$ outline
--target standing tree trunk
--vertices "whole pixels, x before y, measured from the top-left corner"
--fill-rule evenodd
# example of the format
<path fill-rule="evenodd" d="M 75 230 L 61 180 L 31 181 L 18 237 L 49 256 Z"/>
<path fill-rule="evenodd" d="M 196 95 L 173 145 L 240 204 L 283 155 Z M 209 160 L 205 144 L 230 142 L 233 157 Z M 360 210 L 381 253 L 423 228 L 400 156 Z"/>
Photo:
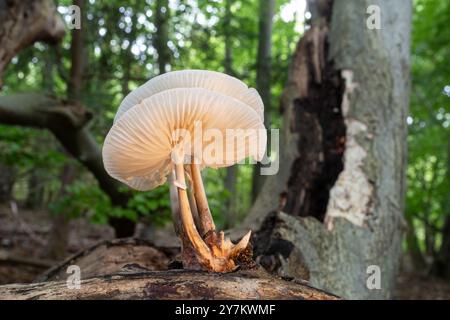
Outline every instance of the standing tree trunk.
<path fill-rule="evenodd" d="M 376 1 L 381 10 L 381 30 L 366 28 L 367 9 L 374 1 L 320 0 L 309 2 L 312 15 L 312 24 L 298 44 L 292 62 L 287 85 L 282 96 L 282 108 L 284 115 L 284 129 L 281 137 L 280 172 L 267 178 L 262 191 L 263 197 L 258 197 L 242 228 L 262 226 L 254 240 L 257 257 L 267 269 L 289 276 L 302 277 L 309 280 L 311 284 L 351 299 L 391 298 L 401 251 L 402 230 L 406 228 L 403 217 L 405 184 L 406 146 L 406 118 L 409 101 L 409 87 L 411 4 L 409 0 L 393 1 Z M 380 289 L 368 289 L 368 273 L 379 268 Z"/>
<path fill-rule="evenodd" d="M 275 4 L 275 0 L 260 0 L 259 25 L 259 37 L 257 61 L 257 74 L 256 83 L 257 89 L 260 94 L 264 104 L 264 120 L 266 128 L 270 130 L 271 120 L 270 114 L 271 112 L 271 67 L 272 29 Z M 254 202 L 262 188 L 265 178 L 260 172 L 261 167 L 261 163 L 258 162 L 253 168 L 252 191 L 252 199 Z M 268 141 L 270 141 L 270 136 L 268 136 Z"/>
<path fill-rule="evenodd" d="M 52 217 L 52 225 L 50 234 L 49 249 L 49 258 L 57 261 L 61 260 L 66 256 L 69 238 L 69 216 L 67 212 L 69 208 L 65 208 L 60 212 L 54 212 Z M 76 176 L 76 169 L 74 165 L 69 163 L 63 166 L 60 177 L 61 183 L 60 191 L 58 196 L 61 197 L 65 196 L 67 193 L 67 187 L 75 180 Z"/>
<path fill-rule="evenodd" d="M 170 56 L 171 58 L 170 50 L 168 46 L 169 36 L 169 27 L 170 9 L 168 4 L 168 0 L 157 0 L 156 3 L 155 18 L 156 34 L 155 32 L 154 46 L 158 54 L 158 58 L 159 74 L 167 73 L 167 68 L 170 63 Z"/>
<path fill-rule="evenodd" d="M 0 161 L 0 203 L 5 203 L 9 202 L 12 198 L 13 187 L 16 179 L 16 172 L 15 168 L 7 164 L 1 163 Z"/>
<path fill-rule="evenodd" d="M 438 253 L 432 266 L 432 273 L 437 276 L 442 277 L 446 279 L 450 279 L 450 194 L 446 200 L 443 206 L 443 211 L 446 216 L 444 224 L 442 231 L 442 242 Z M 447 159 L 447 164 L 446 177 L 447 185 L 450 184 L 450 138 L 448 142 Z"/>
<path fill-rule="evenodd" d="M 416 235 L 416 231 L 414 227 L 412 217 L 407 216 L 406 219 L 408 228 L 406 234 L 406 241 L 408 253 L 410 257 L 412 265 L 415 271 L 420 272 L 424 271 L 426 268 L 426 262 L 423 254 L 420 248 L 418 239 Z"/>
<path fill-rule="evenodd" d="M 224 228 L 228 228 L 233 227 L 236 221 L 236 188 L 238 169 L 237 165 L 233 165 L 226 169 L 226 175 L 224 183 L 224 188 L 229 191 L 229 196 L 226 205 L 226 209 L 225 215 L 226 215 Z M 224 43 L 225 47 L 224 68 L 224 72 L 232 76 L 234 75 L 233 66 L 232 43 L 232 39 L 231 22 L 232 17 L 231 8 L 232 0 L 226 0 L 225 5 L 225 15 L 223 21 Z"/>

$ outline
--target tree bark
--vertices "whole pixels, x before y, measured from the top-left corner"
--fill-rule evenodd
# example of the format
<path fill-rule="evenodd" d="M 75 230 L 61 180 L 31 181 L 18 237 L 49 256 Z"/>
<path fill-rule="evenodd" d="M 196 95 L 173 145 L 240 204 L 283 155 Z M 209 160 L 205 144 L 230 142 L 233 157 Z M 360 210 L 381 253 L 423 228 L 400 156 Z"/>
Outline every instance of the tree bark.
<path fill-rule="evenodd" d="M 257 62 L 257 72 L 256 83 L 257 89 L 264 103 L 264 122 L 267 129 L 270 129 L 271 121 L 270 112 L 271 114 L 271 63 L 272 33 L 273 19 L 275 7 L 275 0 L 260 0 L 259 35 Z M 252 185 L 252 200 L 254 201 L 260 192 L 264 183 L 265 177 L 260 173 L 261 163 L 258 162 L 253 168 Z M 270 134 L 268 137 L 268 141 L 270 141 Z"/>
<path fill-rule="evenodd" d="M 284 114 L 284 126 L 281 138 L 280 172 L 268 178 L 242 228 L 262 226 L 254 240 L 256 253 L 261 263 L 274 272 L 309 279 L 314 286 L 354 299 L 379 299 L 391 297 L 401 253 L 402 230 L 406 229 L 403 217 L 405 184 L 406 146 L 406 118 L 409 101 L 409 49 L 411 14 L 411 1 L 375 1 L 381 10 L 382 31 L 366 28 L 366 9 L 374 1 L 311 1 L 316 16 L 308 30 L 298 44 L 292 61 L 288 82 L 282 97 L 282 107 Z M 370 290 L 367 286 L 369 266 L 379 266 L 381 274 L 380 290 Z"/>

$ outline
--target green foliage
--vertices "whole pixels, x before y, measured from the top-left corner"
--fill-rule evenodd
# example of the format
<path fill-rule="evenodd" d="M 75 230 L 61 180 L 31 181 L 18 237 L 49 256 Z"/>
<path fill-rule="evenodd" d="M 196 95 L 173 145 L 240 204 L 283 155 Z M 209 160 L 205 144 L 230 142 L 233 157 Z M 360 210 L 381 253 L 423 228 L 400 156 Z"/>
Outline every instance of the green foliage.
<path fill-rule="evenodd" d="M 76 181 L 67 187 L 65 194 L 61 196 L 50 205 L 50 210 L 55 214 L 59 214 L 63 213 L 70 218 L 88 217 L 92 223 L 107 223 L 109 217 L 121 217 L 129 219 L 133 221 L 137 221 L 138 217 L 150 217 L 151 221 L 159 225 L 164 224 L 170 217 L 168 191 L 167 187 L 158 188 L 150 192 L 133 192 L 129 200 L 127 207 L 123 208 L 112 205 L 109 197 L 94 183 L 88 183 L 81 181 Z M 123 192 L 130 192 L 128 189 L 124 188 Z"/>
<path fill-rule="evenodd" d="M 450 171 L 450 107 L 450 66 L 447 61 L 450 54 L 450 47 L 448 41 L 450 14 L 450 5 L 449 1 L 429 0 L 415 0 L 414 5 L 412 62 L 412 79 L 411 110 L 408 118 L 409 132 L 408 141 L 409 151 L 407 177 L 408 181 L 406 213 L 408 220 L 412 221 L 412 226 L 419 240 L 419 244 L 423 251 L 429 254 L 434 254 L 439 248 L 442 236 L 441 231 L 446 215 L 450 215 L 450 183 L 449 179 Z"/>

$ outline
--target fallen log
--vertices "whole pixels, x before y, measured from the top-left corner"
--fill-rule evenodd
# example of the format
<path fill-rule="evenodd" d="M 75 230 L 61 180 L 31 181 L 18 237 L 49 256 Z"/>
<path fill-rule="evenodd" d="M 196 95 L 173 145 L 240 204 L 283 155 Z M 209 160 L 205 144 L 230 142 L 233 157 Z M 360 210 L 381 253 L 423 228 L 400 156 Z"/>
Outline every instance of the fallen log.
<path fill-rule="evenodd" d="M 167 270 L 170 263 L 179 251 L 178 247 L 168 248 L 164 248 L 156 246 L 151 242 L 145 239 L 125 238 L 120 239 L 108 240 L 101 241 L 88 248 L 77 253 L 69 257 L 65 260 L 46 271 L 37 278 L 34 282 L 59 281 L 65 280 L 71 274 L 67 274 L 68 266 L 75 265 L 81 269 L 81 277 L 84 279 L 117 273 L 124 269 L 132 269 L 133 267 L 148 271 L 156 271 Z"/>
<path fill-rule="evenodd" d="M 246 270 L 223 274 L 179 269 L 173 270 L 168 269 L 181 266 L 173 263 L 178 252 L 178 248 L 163 248 L 155 246 L 149 241 L 131 238 L 102 241 L 72 256 L 44 273 L 32 284 L 13 284 L 0 286 L 0 299 L 123 299 L 281 299 L 308 299 L 315 300 L 338 299 L 338 297 L 314 288 L 310 287 L 306 281 L 292 279 L 288 280 L 273 276 L 268 273 L 261 268 L 256 267 Z M 75 265 L 80 269 L 80 278 L 79 289 L 74 288 L 73 273 L 67 273 L 69 267 Z"/>
<path fill-rule="evenodd" d="M 187 299 L 255 299 L 271 300 L 280 299 L 336 300 L 338 297 L 320 290 L 313 288 L 302 282 L 287 281 L 280 278 L 271 276 L 260 270 L 240 271 L 224 274 L 185 270 L 171 270 L 167 271 L 123 272 L 112 275 L 108 275 L 82 280 L 78 289 L 70 289 L 65 281 L 55 281 L 27 284 L 15 284 L 0 286 L 0 299 L 19 300 L 41 299 L 46 300 L 81 300 L 90 299 L 113 300 L 136 299 L 166 299 L 170 300 Z"/>
<path fill-rule="evenodd" d="M 0 250 L 0 264 L 17 265 L 22 265 L 31 266 L 37 268 L 46 269 L 52 266 L 55 262 L 51 260 L 40 259 L 15 255 L 10 253 L 5 250 Z"/>

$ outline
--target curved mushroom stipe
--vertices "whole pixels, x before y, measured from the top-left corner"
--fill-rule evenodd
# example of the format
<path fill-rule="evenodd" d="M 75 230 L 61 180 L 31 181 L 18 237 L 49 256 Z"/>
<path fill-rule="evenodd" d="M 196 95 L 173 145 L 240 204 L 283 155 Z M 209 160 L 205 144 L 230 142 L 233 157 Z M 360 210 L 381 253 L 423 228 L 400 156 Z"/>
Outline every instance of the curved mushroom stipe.
<path fill-rule="evenodd" d="M 200 265 L 207 270 L 219 272 L 229 272 L 236 269 L 236 265 L 234 260 L 242 250 L 246 248 L 249 242 L 251 231 L 249 231 L 237 245 L 234 245 L 229 238 L 225 239 L 223 230 L 217 234 L 214 229 L 210 229 L 207 236 L 204 241 L 197 230 L 195 221 L 191 212 L 187 191 L 183 186 L 186 186 L 184 165 L 179 161 L 175 161 L 175 177 L 174 184 L 178 190 L 181 222 L 184 233 L 188 238 L 195 250 L 195 255 Z M 185 156 L 182 147 L 178 147 L 173 150 L 174 159 L 181 159 Z M 202 219 L 206 217 L 204 215 L 199 218 L 201 225 L 205 225 Z M 203 189 L 203 185 L 200 179 L 195 182 L 200 184 Z M 209 212 L 211 221 L 207 222 L 215 226 Z M 199 172 L 192 175 L 197 175 Z M 188 264 L 186 267 L 189 268 Z"/>
<path fill-rule="evenodd" d="M 191 170 L 194 196 L 196 201 L 199 218 L 201 224 L 200 227 L 203 238 L 209 231 L 214 231 L 216 227 L 211 214 L 207 200 L 206 194 L 203 183 L 200 170 L 200 166 L 193 161 L 190 166 Z"/>
<path fill-rule="evenodd" d="M 180 205 L 180 212 L 183 229 L 194 249 L 198 262 L 204 269 L 219 272 L 230 272 L 236 269 L 236 264 L 234 260 L 242 250 L 246 248 L 250 239 L 251 231 L 246 234 L 237 245 L 234 245 L 229 238 L 225 238 L 223 231 L 219 231 L 219 235 L 212 229 L 208 236 L 204 241 L 198 232 L 193 217 L 191 213 L 186 189 L 177 187 Z M 184 168 L 183 164 L 175 164 L 176 179 L 181 183 L 185 183 Z M 186 267 L 189 268 L 188 264 Z"/>

